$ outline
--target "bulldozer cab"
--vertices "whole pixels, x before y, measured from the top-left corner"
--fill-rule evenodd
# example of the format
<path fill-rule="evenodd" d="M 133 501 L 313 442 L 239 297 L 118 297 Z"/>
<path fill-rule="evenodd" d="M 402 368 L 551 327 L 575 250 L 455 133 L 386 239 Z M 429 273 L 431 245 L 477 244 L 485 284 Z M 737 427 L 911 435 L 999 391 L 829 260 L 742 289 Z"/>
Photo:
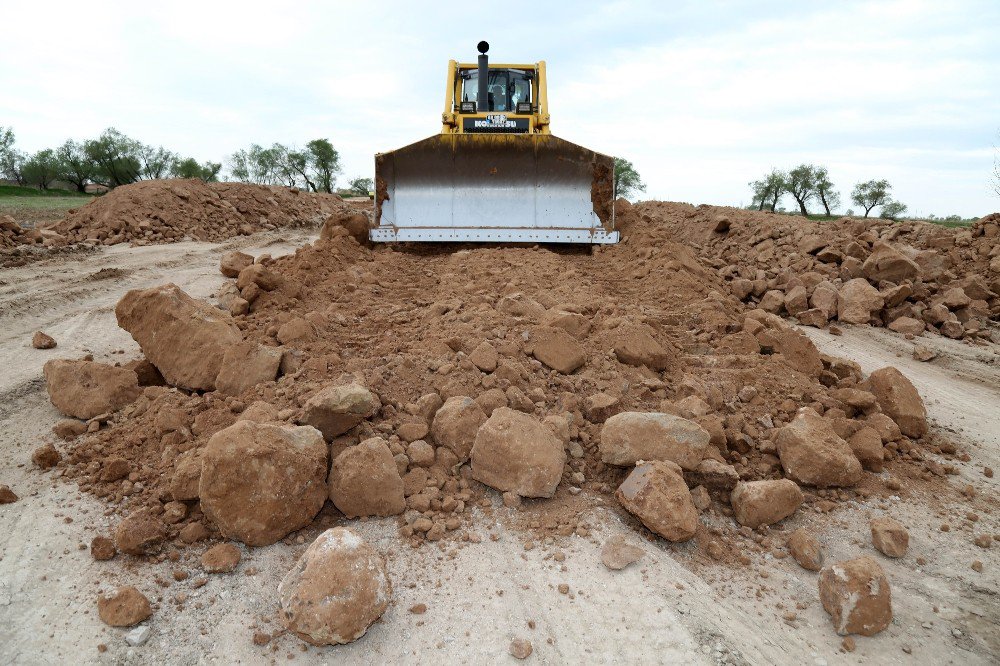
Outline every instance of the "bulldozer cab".
<path fill-rule="evenodd" d="M 400 149 L 376 155 L 375 224 L 369 236 L 375 242 L 412 241 L 605 243 L 618 242 L 618 233 L 614 230 L 613 185 L 613 159 L 551 135 L 544 61 L 531 64 L 490 64 L 487 57 L 488 44 L 480 42 L 478 63 L 449 62 L 441 133 Z"/>

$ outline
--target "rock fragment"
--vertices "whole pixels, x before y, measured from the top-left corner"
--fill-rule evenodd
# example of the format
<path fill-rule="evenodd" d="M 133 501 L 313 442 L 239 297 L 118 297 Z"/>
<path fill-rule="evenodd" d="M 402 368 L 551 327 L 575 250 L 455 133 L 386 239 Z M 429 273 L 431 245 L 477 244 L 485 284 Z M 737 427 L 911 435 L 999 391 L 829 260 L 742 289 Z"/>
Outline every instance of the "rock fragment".
<path fill-rule="evenodd" d="M 140 394 L 137 375 L 129 369 L 83 360 L 49 360 L 43 368 L 47 391 L 53 405 L 63 414 L 81 419 L 90 419 L 96 416 L 117 411 L 134 401 Z"/>
<path fill-rule="evenodd" d="M 803 494 L 796 483 L 788 479 L 739 482 L 730 496 L 735 518 L 741 525 L 752 528 L 774 524 L 793 514 L 803 502 Z"/>
<path fill-rule="evenodd" d="M 349 643 L 361 637 L 372 623 L 382 615 L 391 600 L 392 590 L 383 558 L 354 531 L 340 527 L 326 530 L 314 541 L 279 585 L 280 617 L 286 628 L 303 640 L 317 646 Z"/>
<path fill-rule="evenodd" d="M 329 386 L 319 391 L 306 402 L 300 424 L 314 427 L 319 430 L 327 441 L 347 432 L 366 419 L 374 415 L 382 407 L 378 397 L 366 388 L 356 383 Z"/>
<path fill-rule="evenodd" d="M 873 546 L 886 556 L 894 558 L 901 558 L 907 553 L 909 538 L 908 532 L 902 524 L 892 518 L 881 517 L 870 520 L 870 527 Z"/>
<path fill-rule="evenodd" d="M 787 539 L 787 546 L 793 558 L 802 567 L 811 571 L 821 571 L 824 559 L 821 546 L 814 536 L 804 529 L 800 528 L 794 531 Z"/>
<path fill-rule="evenodd" d="M 368 516 L 389 516 L 401 513 L 405 510 L 404 486 L 388 444 L 382 438 L 371 438 L 342 451 L 333 462 L 329 479 L 329 495 L 335 506 L 349 518 Z"/>
<path fill-rule="evenodd" d="M 261 424 L 250 421 L 240 421 L 214 434 L 204 448 L 198 493 L 203 511 L 223 535 L 253 546 L 268 545 L 307 525 L 320 510 L 327 496 L 326 480 L 328 449 L 316 428 Z"/>
<path fill-rule="evenodd" d="M 599 447 L 603 463 L 621 466 L 632 466 L 638 461 L 669 460 L 688 470 L 694 470 L 704 457 L 710 442 L 710 434 L 695 422 L 671 414 L 656 412 L 623 412 L 608 418 L 602 427 Z"/>
<path fill-rule="evenodd" d="M 891 594 L 889 582 L 879 564 L 870 557 L 865 556 L 850 560 L 838 562 L 823 568 L 819 576 L 819 595 L 823 607 L 830 616 L 836 630 L 839 635 L 857 634 L 872 636 L 888 627 L 892 619 Z"/>
<path fill-rule="evenodd" d="M 487 418 L 483 410 L 477 402 L 466 396 L 452 396 L 435 413 L 431 427 L 431 433 L 437 445 L 447 447 L 463 462 L 468 460 L 475 441 L 478 430 Z"/>
<path fill-rule="evenodd" d="M 606 541 L 601 551 L 601 560 L 605 567 L 612 570 L 620 570 L 641 559 L 645 552 L 642 548 L 628 543 L 622 535 L 615 535 Z"/>
<path fill-rule="evenodd" d="M 637 465 L 616 492 L 616 497 L 625 509 L 637 517 L 648 529 L 670 541 L 677 542 L 687 541 L 695 535 L 699 523 L 698 513 L 682 475 L 682 469 L 674 463 L 667 461 L 652 461 Z"/>
<path fill-rule="evenodd" d="M 114 627 L 129 627 L 138 624 L 152 615 L 152 609 L 148 599 L 136 588 L 132 586 L 121 587 L 111 594 L 99 596 L 97 603 L 99 617 L 104 623 Z"/>
<path fill-rule="evenodd" d="M 504 407 L 495 410 L 478 431 L 471 453 L 471 466 L 473 478 L 501 492 L 513 492 L 523 497 L 552 497 L 562 476 L 566 455 L 562 442 L 542 423 L 529 415 Z"/>

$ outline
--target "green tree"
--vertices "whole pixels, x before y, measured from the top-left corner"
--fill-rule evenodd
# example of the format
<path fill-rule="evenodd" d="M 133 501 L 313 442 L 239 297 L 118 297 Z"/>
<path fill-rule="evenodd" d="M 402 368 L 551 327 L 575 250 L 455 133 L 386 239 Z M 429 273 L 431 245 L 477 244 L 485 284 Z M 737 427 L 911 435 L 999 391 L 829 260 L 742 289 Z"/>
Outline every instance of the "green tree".
<path fill-rule="evenodd" d="M 58 177 L 60 169 L 59 160 L 54 149 L 45 149 L 37 152 L 25 161 L 22 168 L 23 178 L 26 184 L 38 186 L 41 190 L 47 190 Z"/>
<path fill-rule="evenodd" d="M 880 218 L 887 219 L 896 220 L 907 211 L 907 206 L 901 202 L 890 200 L 883 204 L 880 214 Z"/>
<path fill-rule="evenodd" d="M 770 173 L 760 180 L 748 183 L 753 192 L 752 204 L 757 210 L 762 211 L 768 206 L 773 213 L 786 189 L 787 174 L 779 170 L 773 168 Z"/>
<path fill-rule="evenodd" d="M 812 165 L 802 164 L 789 171 L 786 183 L 786 190 L 796 201 L 803 216 L 808 216 L 807 203 L 816 196 L 816 168 Z"/>
<path fill-rule="evenodd" d="M 206 182 L 215 182 L 222 167 L 222 163 L 208 162 L 200 164 L 192 157 L 181 159 L 179 158 L 175 159 L 171 166 L 170 175 L 175 178 L 193 179 L 194 178 L 200 179 Z"/>
<path fill-rule="evenodd" d="M 143 164 L 141 156 L 141 144 L 129 138 L 114 128 L 108 128 L 96 139 L 84 142 L 84 152 L 94 166 L 93 181 L 111 188 L 139 181 L 143 174 Z"/>
<path fill-rule="evenodd" d="M 851 194 L 851 200 L 857 205 L 865 209 L 865 219 L 869 216 L 871 210 L 877 206 L 881 206 L 891 201 L 890 193 L 891 187 L 887 180 L 872 180 L 856 184 Z"/>
<path fill-rule="evenodd" d="M 614 157 L 614 199 L 623 198 L 629 199 L 633 195 L 637 193 L 646 191 L 646 185 L 642 182 L 639 174 L 631 162 L 623 158 Z"/>
<path fill-rule="evenodd" d="M 25 185 L 23 170 L 24 163 L 27 159 L 25 154 L 15 148 L 15 137 L 12 128 L 0 126 L 0 176 L 14 181 L 19 185 Z"/>
<path fill-rule="evenodd" d="M 310 158 L 309 162 L 314 182 L 313 189 L 332 194 L 336 179 L 341 172 L 340 157 L 338 152 L 328 139 L 314 139 L 306 144 L 306 151 Z"/>
<path fill-rule="evenodd" d="M 816 194 L 823 206 L 827 216 L 831 216 L 833 210 L 836 210 L 841 204 L 840 194 L 835 190 L 833 184 L 829 179 L 828 172 L 826 167 L 818 167 L 815 171 L 815 190 Z"/>
<path fill-rule="evenodd" d="M 79 192 L 86 192 L 86 185 L 92 181 L 95 171 L 95 166 L 85 152 L 83 145 L 72 140 L 68 140 L 56 150 L 58 161 L 58 179 L 73 184 Z"/>
<path fill-rule="evenodd" d="M 373 179 L 365 177 L 357 177 L 349 180 L 349 190 L 353 193 L 367 197 L 373 189 Z"/>

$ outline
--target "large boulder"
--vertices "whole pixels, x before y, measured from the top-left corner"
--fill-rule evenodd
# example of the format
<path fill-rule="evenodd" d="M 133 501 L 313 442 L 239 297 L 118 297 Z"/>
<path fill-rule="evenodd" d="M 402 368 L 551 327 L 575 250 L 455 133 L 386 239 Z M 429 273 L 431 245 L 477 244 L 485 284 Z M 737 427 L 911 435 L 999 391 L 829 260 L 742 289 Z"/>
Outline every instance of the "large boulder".
<path fill-rule="evenodd" d="M 545 424 L 526 414 L 504 407 L 496 409 L 479 429 L 471 453 L 471 468 L 473 478 L 501 492 L 513 492 L 523 497 L 552 497 L 561 478 L 566 459 L 566 455 L 562 443 Z"/>
<path fill-rule="evenodd" d="M 697 423 L 671 414 L 655 412 L 623 412 L 608 418 L 602 427 L 599 446 L 602 461 L 610 465 L 630 466 L 640 461 L 668 460 L 687 470 L 694 470 L 703 459 L 710 443 L 710 434 Z"/>
<path fill-rule="evenodd" d="M 736 520 L 742 525 L 753 528 L 776 523 L 793 514 L 803 502 L 803 494 L 796 483 L 788 479 L 739 482 L 731 494 L 731 502 Z"/>
<path fill-rule="evenodd" d="M 884 302 L 882 294 L 864 278 L 853 278 L 842 286 L 838 293 L 837 308 L 838 319 L 844 322 L 858 324 L 867 324 L 872 317 L 872 313 L 877 311 L 883 307 Z"/>
<path fill-rule="evenodd" d="M 699 523 L 698 513 L 679 466 L 669 461 L 651 461 L 636 466 L 615 493 L 623 507 L 638 518 L 647 528 L 669 541 L 678 542 L 687 541 L 695 535 Z"/>
<path fill-rule="evenodd" d="M 864 277 L 873 282 L 889 281 L 897 284 L 905 280 L 911 280 L 917 278 L 920 273 L 920 268 L 916 261 L 908 257 L 887 243 L 879 241 L 874 244 L 872 252 L 862 265 L 861 270 Z"/>
<path fill-rule="evenodd" d="M 173 283 L 154 288 L 128 291 L 118 303 L 115 310 L 119 326 L 129 332 L 139 345 L 147 359 L 158 369 L 169 384 L 190 390 L 213 391 L 226 352 L 231 346 L 242 341 L 242 335 L 230 315 L 204 302 L 191 298 Z"/>
<path fill-rule="evenodd" d="M 254 342 L 245 341 L 234 345 L 226 350 L 216 382 L 217 390 L 235 396 L 260 383 L 272 381 L 277 377 L 283 352 L 280 348 L 264 346 Z"/>
<path fill-rule="evenodd" d="M 452 396 L 435 413 L 431 427 L 431 433 L 437 445 L 447 447 L 463 462 L 468 460 L 480 427 L 488 418 L 479 403 L 466 396 Z"/>
<path fill-rule="evenodd" d="M 912 437 L 921 437 L 927 433 L 928 429 L 926 408 L 916 389 L 906 376 L 894 367 L 886 367 L 873 372 L 868 380 L 872 392 L 875 396 L 882 411 L 896 422 L 902 434 Z"/>
<path fill-rule="evenodd" d="M 586 359 L 583 347 L 572 335 L 562 328 L 541 326 L 532 329 L 531 336 L 533 347 L 532 352 L 535 358 L 547 366 L 563 374 L 569 374 L 584 365 Z"/>
<path fill-rule="evenodd" d="M 368 516 L 389 516 L 401 513 L 405 510 L 404 488 L 395 461 L 387 443 L 382 438 L 371 438 L 344 450 L 333 461 L 329 479 L 329 495 L 335 506 L 349 518 Z"/>
<path fill-rule="evenodd" d="M 347 528 L 336 527 L 323 532 L 309 547 L 279 585 L 280 617 L 286 628 L 303 640 L 316 646 L 345 644 L 360 638 L 387 608 L 392 596 L 392 586 L 387 574 L 384 559 L 355 532 Z"/>
<path fill-rule="evenodd" d="M 892 619 L 891 594 L 889 582 L 879 564 L 870 557 L 864 556 L 854 559 L 835 563 L 822 569 L 819 576 L 819 595 L 823 607 L 831 617 L 837 633 L 841 635 L 856 634 L 872 636 L 888 627 Z"/>
<path fill-rule="evenodd" d="M 359 424 L 363 420 L 372 416 L 382 407 L 378 397 L 366 388 L 356 383 L 329 386 L 314 394 L 304 405 L 303 414 L 298 423 L 311 426 L 319 430 L 327 441 L 347 432 Z"/>
<path fill-rule="evenodd" d="M 819 487 L 852 486 L 860 481 L 862 468 L 847 442 L 837 435 L 830 421 L 825 419 L 809 408 L 803 408 L 789 424 L 779 429 L 776 440 L 780 461 L 786 475 L 798 483 Z"/>
<path fill-rule="evenodd" d="M 203 511 L 225 537 L 237 539 L 251 546 L 268 545 L 309 524 L 322 507 L 328 495 L 326 480 L 328 450 L 322 436 L 316 428 L 262 424 L 251 421 L 240 421 L 214 434 L 204 448 L 198 493 Z"/>
<path fill-rule="evenodd" d="M 612 331 L 615 338 L 613 350 L 619 361 L 626 364 L 636 366 L 645 366 L 655 370 L 667 370 L 674 364 L 674 354 L 654 338 L 652 329 L 648 325 L 632 324 L 627 324 Z"/>
<path fill-rule="evenodd" d="M 89 419 L 99 415 L 117 411 L 135 400 L 141 393 L 136 373 L 130 369 L 81 360 L 50 360 L 44 364 L 43 370 L 48 394 L 53 405 L 63 414 L 81 419 Z"/>

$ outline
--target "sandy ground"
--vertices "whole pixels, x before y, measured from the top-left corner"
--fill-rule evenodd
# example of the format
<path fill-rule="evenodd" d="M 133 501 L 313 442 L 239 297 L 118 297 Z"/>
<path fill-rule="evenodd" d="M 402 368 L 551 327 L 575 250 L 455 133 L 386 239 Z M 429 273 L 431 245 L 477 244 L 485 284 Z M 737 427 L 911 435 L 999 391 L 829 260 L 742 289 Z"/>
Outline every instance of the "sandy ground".
<path fill-rule="evenodd" d="M 975 534 L 1000 534 L 997 482 L 982 475 L 984 465 L 1000 469 L 1000 365 L 996 348 L 983 349 L 940 338 L 927 341 L 942 354 L 930 364 L 911 360 L 912 344 L 887 331 L 853 327 L 838 337 L 808 329 L 821 350 L 855 359 L 868 371 L 890 364 L 899 367 L 921 390 L 936 428 L 949 432 L 972 458 L 935 498 L 916 492 L 824 515 L 802 510 L 773 531 L 778 534 L 810 525 L 823 544 L 828 561 L 868 554 L 879 559 L 892 584 L 895 620 L 876 638 L 857 637 L 857 651 L 846 654 L 818 600 L 815 574 L 769 554 L 746 567 L 695 564 L 693 546 L 647 541 L 608 510 L 598 509 L 590 519 L 596 529 L 589 538 L 571 537 L 525 550 L 525 536 L 510 525 L 511 512 L 503 508 L 474 522 L 485 539 L 476 545 L 429 544 L 415 551 L 395 538 L 395 520 L 362 521 L 354 525 L 387 557 L 395 591 L 393 605 L 364 638 L 346 647 L 316 649 L 284 635 L 262 647 L 252 644 L 254 632 L 275 632 L 276 584 L 319 530 L 310 528 L 283 543 L 246 552 L 237 573 L 212 577 L 198 588 L 200 546 L 186 549 L 177 563 L 135 567 L 122 557 L 107 563 L 94 562 L 86 548 L 94 534 L 110 532 L 104 505 L 58 479 L 31 469 L 30 454 L 59 417 L 46 398 L 40 367 L 48 359 L 93 353 L 99 361 L 129 360 L 139 348 L 115 323 L 113 307 L 125 290 L 173 281 L 195 297 L 208 297 L 223 282 L 216 265 L 222 252 L 236 247 L 255 254 L 289 252 L 308 236 L 263 234 L 222 244 L 191 243 L 135 248 L 118 246 L 80 257 L 60 258 L 0 271 L 0 479 L 22 497 L 16 504 L 0 506 L 0 660 L 4 663 L 262 663 L 293 658 L 311 663 L 431 662 L 464 663 L 515 661 L 506 652 L 512 637 L 530 639 L 539 663 L 881 663 L 986 664 L 1000 661 L 1000 542 L 987 551 L 972 544 Z M 147 644 L 130 648 L 122 630 L 108 628 L 95 617 L 98 591 L 125 583 L 136 585 L 157 603 Z M 910 552 L 901 560 L 889 560 L 871 549 L 866 517 L 885 514 L 904 522 L 911 532 Z M 600 543 L 619 532 L 648 553 L 637 565 L 615 573 L 599 564 Z M 41 328 L 61 342 L 53 351 L 32 350 L 29 336 Z M 979 494 L 969 501 L 957 490 L 971 483 Z M 428 605 L 425 615 L 407 611 L 417 602 Z M 709 527 L 727 518 L 705 514 Z M 976 558 L 985 564 L 982 574 L 970 569 Z M 191 574 L 185 581 L 173 580 L 175 570 Z M 570 594 L 558 593 L 560 583 L 569 584 Z"/>

